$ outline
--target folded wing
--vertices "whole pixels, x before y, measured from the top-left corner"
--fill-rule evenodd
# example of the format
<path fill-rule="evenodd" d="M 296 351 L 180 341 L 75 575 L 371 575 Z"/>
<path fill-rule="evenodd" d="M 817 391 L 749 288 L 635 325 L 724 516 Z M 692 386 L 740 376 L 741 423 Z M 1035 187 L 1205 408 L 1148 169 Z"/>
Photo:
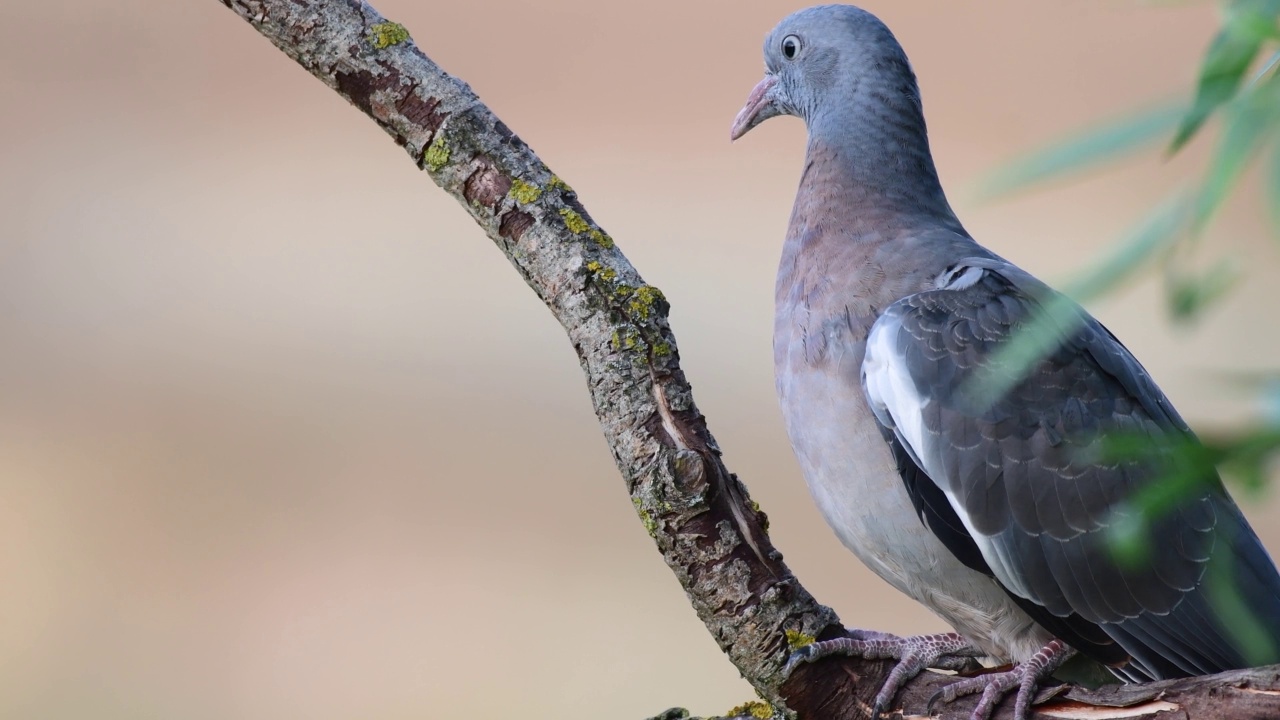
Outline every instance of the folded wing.
<path fill-rule="evenodd" d="M 1124 673 L 1136 679 L 1202 674 L 1280 660 L 1280 574 L 1215 474 L 1199 479 L 1172 506 L 1148 519 L 1140 539 L 1146 550 L 1137 561 L 1118 555 L 1113 526 L 1134 521 L 1133 498 L 1168 475 L 1157 458 L 1109 459 L 1101 453 L 1102 438 L 1121 435 L 1169 448 L 1170 441 L 1195 441 L 1189 429 L 1132 355 L 1094 319 L 1074 305 L 1050 318 L 1043 311 L 1053 292 L 1019 269 L 995 259 L 972 258 L 956 264 L 940 277 L 938 289 L 912 295 L 890 306 L 872 327 L 863 368 L 863 387 L 903 470 L 904 481 L 925 523 L 964 563 L 990 574 L 1042 625 L 1087 654 L 1113 666 L 1129 660 Z M 1049 333 L 1051 352 L 1026 368 L 999 350 L 1035 318 L 1036 330 Z M 982 378 L 1015 376 L 1019 379 L 999 397 L 982 397 Z"/>

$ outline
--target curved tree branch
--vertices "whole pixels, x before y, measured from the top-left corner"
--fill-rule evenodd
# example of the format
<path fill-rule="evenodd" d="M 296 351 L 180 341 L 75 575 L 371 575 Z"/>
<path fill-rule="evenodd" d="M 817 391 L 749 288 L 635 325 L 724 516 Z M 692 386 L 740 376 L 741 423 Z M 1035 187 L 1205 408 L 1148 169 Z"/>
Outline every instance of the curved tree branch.
<path fill-rule="evenodd" d="M 219 0 L 312 74 L 375 120 L 443 190 L 462 204 L 561 323 L 578 354 L 599 421 L 640 518 L 709 631 L 742 674 L 781 715 L 791 711 L 801 718 L 862 718 L 891 666 L 886 662 L 834 658 L 801 667 L 787 679 L 780 670 L 795 645 L 838 635 L 843 629 L 834 612 L 816 602 L 792 574 L 767 536 L 767 519 L 724 463 L 680 369 L 675 341 L 667 321 L 668 305 L 660 290 L 646 283 L 564 183 L 459 80 L 444 72 L 415 46 L 404 27 L 384 19 L 363 0 Z M 1093 705 L 1098 717 L 1148 717 L 1165 710 L 1184 718 L 1256 718 L 1280 716 L 1280 673 L 1269 669 L 1155 685 L 1118 688 L 1091 694 L 1072 688 L 1036 715 L 1047 719 L 1062 700 Z M 926 673 L 911 684 L 902 694 L 903 706 L 920 713 L 944 676 Z M 956 702 L 943 717 L 966 717 L 972 703 Z M 1104 708 L 1117 705 L 1131 706 L 1120 716 Z"/>

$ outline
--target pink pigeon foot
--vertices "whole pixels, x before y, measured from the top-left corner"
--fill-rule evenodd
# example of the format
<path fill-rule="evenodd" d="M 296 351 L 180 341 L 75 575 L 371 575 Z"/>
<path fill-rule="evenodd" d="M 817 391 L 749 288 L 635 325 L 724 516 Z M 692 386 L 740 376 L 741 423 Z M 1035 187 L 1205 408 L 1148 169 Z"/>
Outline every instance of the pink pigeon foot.
<path fill-rule="evenodd" d="M 975 659 L 985 654 L 956 633 L 901 637 L 882 632 L 852 629 L 846 629 L 846 637 L 816 642 L 799 649 L 789 658 L 783 672 L 789 673 L 802 662 L 809 662 L 832 655 L 845 655 L 874 660 L 891 659 L 899 661 L 886 680 L 874 701 L 872 717 L 878 719 L 902 687 L 926 668 L 932 668 L 964 672 L 981 668 Z"/>
<path fill-rule="evenodd" d="M 943 688 L 929 701 L 929 714 L 932 715 L 934 706 L 939 700 L 949 703 L 960 697 L 981 692 L 981 697 L 971 716 L 971 720 L 989 720 L 1000 700 L 1012 691 L 1017 690 L 1014 714 L 1015 720 L 1026 720 L 1039 683 L 1046 679 L 1077 652 L 1057 640 L 1053 640 L 1028 660 L 1015 666 L 1009 671 L 976 676 L 955 682 Z"/>

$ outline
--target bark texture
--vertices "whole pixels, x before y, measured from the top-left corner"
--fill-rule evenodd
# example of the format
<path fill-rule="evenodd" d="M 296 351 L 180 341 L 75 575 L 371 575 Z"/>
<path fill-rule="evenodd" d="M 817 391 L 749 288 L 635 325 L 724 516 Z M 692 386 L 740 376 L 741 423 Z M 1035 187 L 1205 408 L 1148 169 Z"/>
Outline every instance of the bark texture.
<path fill-rule="evenodd" d="M 374 120 L 442 188 L 461 203 L 561 323 L 579 357 L 596 412 L 640 520 L 722 650 L 769 704 L 755 702 L 742 711 L 752 717 L 863 718 L 891 665 L 886 662 L 834 658 L 801 667 L 787 679 L 780 672 L 793 647 L 842 632 L 839 619 L 801 587 L 769 540 L 767 519 L 724 463 L 680 369 L 677 347 L 667 321 L 668 305 L 660 290 L 648 284 L 589 215 L 573 191 L 479 100 L 467 84 L 443 71 L 416 47 L 405 27 L 385 19 L 363 0 L 219 0 L 295 61 Z M 1091 694 L 1074 688 L 1057 695 L 1036 716 L 1044 718 L 1280 718 L 1280 674 L 1273 668 L 1170 683 L 1118 688 Z M 945 676 L 927 673 L 910 685 L 899 699 L 912 712 L 921 713 Z M 972 700 L 947 707 L 941 717 L 966 717 Z"/>

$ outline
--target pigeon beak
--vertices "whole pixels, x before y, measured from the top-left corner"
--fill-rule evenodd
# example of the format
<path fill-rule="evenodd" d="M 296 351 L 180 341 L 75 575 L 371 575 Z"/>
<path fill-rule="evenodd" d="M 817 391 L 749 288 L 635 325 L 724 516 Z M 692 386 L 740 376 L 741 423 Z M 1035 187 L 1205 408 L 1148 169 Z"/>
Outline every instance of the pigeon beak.
<path fill-rule="evenodd" d="M 776 76 L 770 73 L 766 75 L 752 90 L 745 104 L 736 117 L 731 128 L 730 137 L 731 141 L 736 141 L 757 125 L 770 118 L 782 114 L 778 106 L 774 91 L 777 80 Z"/>

